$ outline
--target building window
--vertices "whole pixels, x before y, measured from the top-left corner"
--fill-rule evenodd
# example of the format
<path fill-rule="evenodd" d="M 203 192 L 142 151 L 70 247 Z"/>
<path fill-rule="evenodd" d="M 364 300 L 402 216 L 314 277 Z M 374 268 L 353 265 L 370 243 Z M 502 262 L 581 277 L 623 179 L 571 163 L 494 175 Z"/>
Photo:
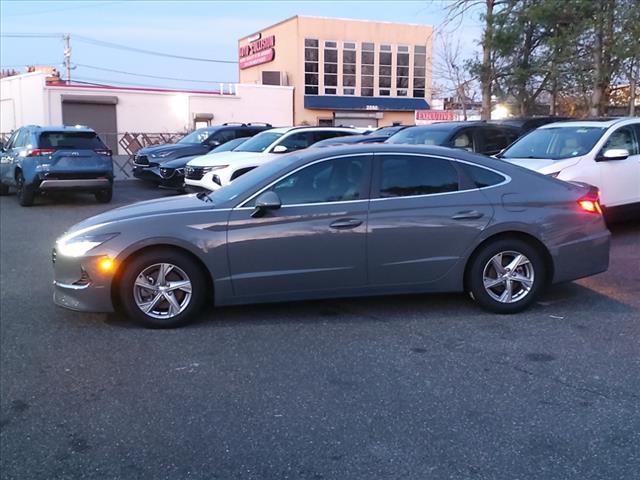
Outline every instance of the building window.
<path fill-rule="evenodd" d="M 330 95 L 334 95 L 337 93 L 338 75 L 338 55 L 337 42 L 333 41 L 324 41 L 324 64 L 323 62 L 324 73 L 323 77 L 324 83 L 324 94 Z"/>
<path fill-rule="evenodd" d="M 374 77 L 375 51 L 375 45 L 372 43 L 362 42 L 361 61 L 361 96 L 374 96 Z"/>
<path fill-rule="evenodd" d="M 409 66 L 410 58 L 408 46 L 398 46 L 397 50 L 396 67 L 396 96 L 408 96 L 409 80 Z"/>
<path fill-rule="evenodd" d="M 391 45 L 381 45 L 379 54 L 378 77 L 379 96 L 390 96 L 390 92 L 392 77 L 392 60 Z"/>
<path fill-rule="evenodd" d="M 344 42 L 343 47 L 343 68 L 342 75 L 343 95 L 355 95 L 356 75 L 356 57 L 357 59 L 356 44 L 353 42 Z"/>
<path fill-rule="evenodd" d="M 319 48 L 319 41 L 316 39 L 304 39 L 305 49 L 305 94 L 314 95 L 318 95 L 318 84 L 319 76 L 318 72 Z"/>
<path fill-rule="evenodd" d="M 414 50 L 414 64 L 413 87 L 413 98 L 424 98 L 425 94 L 426 78 L 426 46 L 415 45 Z"/>

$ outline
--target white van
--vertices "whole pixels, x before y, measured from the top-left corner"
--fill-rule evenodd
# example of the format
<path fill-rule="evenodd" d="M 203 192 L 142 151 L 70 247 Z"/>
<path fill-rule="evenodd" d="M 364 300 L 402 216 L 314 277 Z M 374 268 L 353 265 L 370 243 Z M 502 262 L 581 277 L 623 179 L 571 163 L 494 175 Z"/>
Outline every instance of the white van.
<path fill-rule="evenodd" d="M 515 164 L 567 181 L 578 181 L 597 186 L 600 190 L 602 205 L 610 211 L 619 207 L 629 207 L 640 210 L 640 117 L 611 119 L 564 122 L 545 125 L 520 138 L 497 156 L 503 160 Z"/>

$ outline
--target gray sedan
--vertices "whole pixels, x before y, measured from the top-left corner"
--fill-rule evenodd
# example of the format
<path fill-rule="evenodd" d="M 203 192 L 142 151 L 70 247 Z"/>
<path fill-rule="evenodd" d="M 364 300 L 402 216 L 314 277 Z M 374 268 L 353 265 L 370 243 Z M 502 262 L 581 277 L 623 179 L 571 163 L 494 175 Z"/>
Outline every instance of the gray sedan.
<path fill-rule="evenodd" d="M 602 218 L 596 188 L 560 181 L 508 163 L 458 150 L 436 147 L 372 144 L 310 150 L 283 156 L 243 176 L 226 187 L 212 193 L 157 199 L 113 210 L 78 223 L 57 241 L 53 253 L 55 275 L 54 299 L 57 304 L 74 310 L 108 312 L 116 309 L 149 327 L 172 327 L 188 323 L 209 299 L 218 305 L 383 294 L 466 291 L 481 307 L 497 313 L 515 313 L 529 306 L 548 284 L 572 280 L 604 271 L 608 268 L 610 235 Z"/>

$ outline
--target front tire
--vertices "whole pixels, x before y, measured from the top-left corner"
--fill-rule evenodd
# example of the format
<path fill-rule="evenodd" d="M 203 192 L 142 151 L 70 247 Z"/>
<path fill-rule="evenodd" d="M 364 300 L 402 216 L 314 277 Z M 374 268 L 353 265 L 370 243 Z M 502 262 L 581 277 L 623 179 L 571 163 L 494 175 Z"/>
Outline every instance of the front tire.
<path fill-rule="evenodd" d="M 118 286 L 120 305 L 128 317 L 145 327 L 154 328 L 174 328 L 191 322 L 204 305 L 207 294 L 207 278 L 200 264 L 188 255 L 177 250 L 163 248 L 144 252 L 134 258 L 126 264 Z"/>
<path fill-rule="evenodd" d="M 517 313 L 526 309 L 533 303 L 545 286 L 547 275 L 547 271 L 544 259 L 539 250 L 523 240 L 506 238 L 491 242 L 480 249 L 471 261 L 468 272 L 467 281 L 468 290 L 474 300 L 483 308 L 494 313 L 505 314 Z"/>
<path fill-rule="evenodd" d="M 25 185 L 25 180 L 23 176 L 22 172 L 18 172 L 16 178 L 16 193 L 18 201 L 21 206 L 32 206 L 34 202 L 35 197 L 35 193 L 29 185 Z"/>
<path fill-rule="evenodd" d="M 105 190 L 101 190 L 94 193 L 97 202 L 102 203 L 107 203 L 111 202 L 113 195 L 113 189 L 112 187 L 110 188 Z"/>

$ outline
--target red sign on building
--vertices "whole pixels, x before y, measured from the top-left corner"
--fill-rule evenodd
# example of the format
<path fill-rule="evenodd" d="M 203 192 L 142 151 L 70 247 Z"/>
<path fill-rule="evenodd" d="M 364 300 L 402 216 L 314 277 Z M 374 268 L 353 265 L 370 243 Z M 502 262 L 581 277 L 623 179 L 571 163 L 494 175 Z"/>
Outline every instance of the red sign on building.
<path fill-rule="evenodd" d="M 416 122 L 419 121 L 452 121 L 454 118 L 454 112 L 451 110 L 415 110 L 415 118 Z"/>
<path fill-rule="evenodd" d="M 273 61 L 275 57 L 275 36 L 273 35 L 268 37 L 258 39 L 246 45 L 239 47 L 239 65 L 240 69 L 248 68 L 257 65 Z"/>

